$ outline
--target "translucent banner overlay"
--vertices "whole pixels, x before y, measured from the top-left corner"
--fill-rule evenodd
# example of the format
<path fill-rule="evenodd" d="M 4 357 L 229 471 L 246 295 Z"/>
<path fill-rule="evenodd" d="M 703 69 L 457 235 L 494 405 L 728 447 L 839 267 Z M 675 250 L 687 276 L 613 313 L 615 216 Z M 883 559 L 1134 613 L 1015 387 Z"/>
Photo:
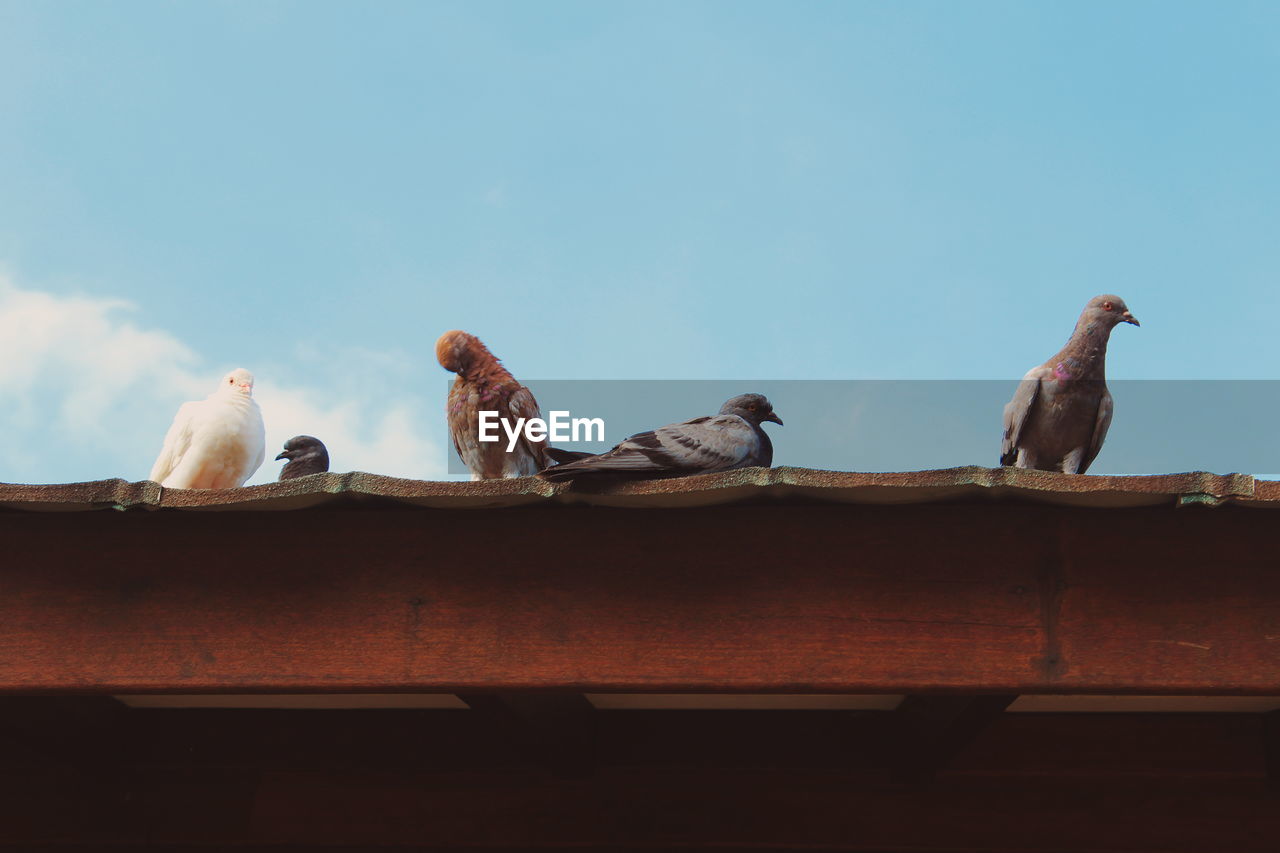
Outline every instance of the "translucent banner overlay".
<path fill-rule="evenodd" d="M 1017 388 L 1018 379 L 1004 380 L 547 380 L 526 382 L 548 419 L 554 409 L 574 418 L 602 418 L 605 425 L 605 441 L 552 443 L 570 450 L 605 451 L 629 435 L 716 412 L 726 399 L 749 391 L 766 395 L 786 425 L 764 424 L 774 443 L 774 465 L 865 472 L 926 470 L 970 465 L 999 466 L 1003 408 Z M 1118 475 L 1160 474 L 1199 470 L 1280 478 L 1280 380 L 1110 380 L 1107 384 L 1114 399 L 1114 417 L 1103 448 L 1087 473 Z M 449 473 L 465 476 L 469 471 L 450 448 Z"/>

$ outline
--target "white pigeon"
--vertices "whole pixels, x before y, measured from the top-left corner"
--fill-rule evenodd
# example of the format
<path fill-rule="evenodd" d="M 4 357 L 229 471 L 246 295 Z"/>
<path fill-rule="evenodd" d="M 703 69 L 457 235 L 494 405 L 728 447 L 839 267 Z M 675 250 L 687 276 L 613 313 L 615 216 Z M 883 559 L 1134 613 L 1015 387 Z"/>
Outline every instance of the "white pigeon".
<path fill-rule="evenodd" d="M 167 488 L 212 489 L 240 487 L 260 466 L 265 458 L 265 431 L 260 409 L 251 396 L 255 377 L 247 370 L 239 367 L 223 376 L 217 390 L 204 400 L 184 403 L 177 412 L 149 478 Z"/>

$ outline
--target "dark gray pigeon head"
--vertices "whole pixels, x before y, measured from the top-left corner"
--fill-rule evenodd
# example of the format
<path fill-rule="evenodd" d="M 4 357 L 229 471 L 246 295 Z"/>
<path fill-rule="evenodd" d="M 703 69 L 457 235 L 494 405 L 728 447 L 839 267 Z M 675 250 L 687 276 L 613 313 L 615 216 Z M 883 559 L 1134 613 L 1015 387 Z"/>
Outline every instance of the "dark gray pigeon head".
<path fill-rule="evenodd" d="M 317 438 L 306 435 L 299 435 L 292 438 L 285 442 L 283 451 L 277 456 L 276 460 L 286 459 L 288 462 L 281 471 L 278 479 L 283 480 L 329 471 L 329 457 L 325 445 Z"/>
<path fill-rule="evenodd" d="M 1084 310 L 1081 321 L 1102 323 L 1108 328 L 1112 328 L 1122 322 L 1140 326 L 1139 322 L 1130 312 L 1123 299 L 1117 296 L 1109 294 L 1104 294 L 1095 297 L 1088 302 Z"/>
<path fill-rule="evenodd" d="M 767 421 L 783 425 L 783 421 L 774 413 L 772 405 L 764 395 L 751 393 L 740 395 L 730 399 L 724 403 L 719 412 L 722 415 L 730 414 L 740 416 L 752 424 L 759 425 L 763 422 Z"/>

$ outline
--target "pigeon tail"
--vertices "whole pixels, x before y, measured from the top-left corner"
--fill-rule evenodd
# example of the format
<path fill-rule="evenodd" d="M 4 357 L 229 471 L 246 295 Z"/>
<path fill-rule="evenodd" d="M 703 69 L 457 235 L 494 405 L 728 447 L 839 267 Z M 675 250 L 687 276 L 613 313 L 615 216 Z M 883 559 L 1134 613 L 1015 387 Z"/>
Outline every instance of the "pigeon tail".
<path fill-rule="evenodd" d="M 548 446 L 544 448 L 544 453 L 553 461 L 562 465 L 582 460 L 597 455 L 591 452 L 567 450 L 565 449 Z"/>

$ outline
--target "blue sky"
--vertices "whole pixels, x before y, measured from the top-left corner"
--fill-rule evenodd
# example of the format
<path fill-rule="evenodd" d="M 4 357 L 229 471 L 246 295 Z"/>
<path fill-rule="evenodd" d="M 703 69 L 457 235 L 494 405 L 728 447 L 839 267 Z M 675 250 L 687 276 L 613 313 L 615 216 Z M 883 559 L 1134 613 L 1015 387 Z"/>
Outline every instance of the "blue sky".
<path fill-rule="evenodd" d="M 336 467 L 435 477 L 443 470 L 442 374 L 431 355 L 436 335 L 452 327 L 476 332 L 521 376 L 546 379 L 1015 379 L 1063 343 L 1084 301 L 1101 291 L 1121 293 L 1144 326 L 1118 330 L 1107 367 L 1114 378 L 1280 378 L 1274 331 L 1280 269 L 1280 6 L 1264 2 L 644 2 L 628 3 L 0 2 L 0 239 L 1 390 L 10 395 L 0 481 L 144 477 L 174 410 L 237 364 L 255 370 L 271 439 L 329 428 Z"/>

